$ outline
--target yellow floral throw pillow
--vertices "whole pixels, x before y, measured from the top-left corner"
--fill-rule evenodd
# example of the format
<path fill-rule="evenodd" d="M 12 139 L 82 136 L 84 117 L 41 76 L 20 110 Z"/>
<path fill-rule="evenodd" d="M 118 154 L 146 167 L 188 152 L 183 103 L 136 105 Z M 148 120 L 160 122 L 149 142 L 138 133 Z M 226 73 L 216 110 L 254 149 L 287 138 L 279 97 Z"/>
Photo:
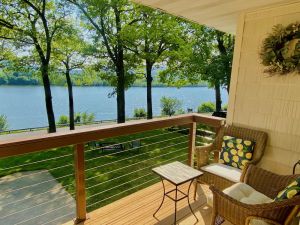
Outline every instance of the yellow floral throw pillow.
<path fill-rule="evenodd" d="M 300 177 L 297 178 L 297 179 L 288 185 L 285 189 L 280 192 L 274 200 L 277 201 L 281 201 L 286 199 L 290 199 L 294 197 L 295 196 L 300 195 Z"/>
<path fill-rule="evenodd" d="M 255 142 L 241 139 L 229 136 L 224 136 L 223 138 L 222 149 L 220 154 L 219 163 L 222 163 L 226 165 L 241 169 L 243 169 L 247 162 L 248 162 L 252 159 L 253 155 L 254 148 Z"/>

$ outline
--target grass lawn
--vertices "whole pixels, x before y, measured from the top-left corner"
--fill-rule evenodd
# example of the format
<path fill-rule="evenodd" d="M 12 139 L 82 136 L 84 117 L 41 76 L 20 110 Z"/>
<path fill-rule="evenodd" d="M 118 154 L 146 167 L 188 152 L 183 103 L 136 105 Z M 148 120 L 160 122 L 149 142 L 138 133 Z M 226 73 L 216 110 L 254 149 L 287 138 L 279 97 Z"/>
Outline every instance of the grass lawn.
<path fill-rule="evenodd" d="M 124 143 L 125 150 L 108 150 L 103 152 L 98 149 L 92 149 L 87 146 L 85 155 L 86 161 L 86 179 L 87 201 L 87 210 L 91 211 L 101 207 L 159 181 L 159 177 L 151 172 L 151 168 L 170 162 L 175 161 L 187 162 L 188 144 L 188 129 L 183 132 L 179 132 L 175 130 L 162 129 L 126 136 L 102 140 L 104 142 Z M 0 160 L 0 177 L 20 171 L 35 171 L 40 174 L 42 172 L 38 170 L 47 170 L 65 187 L 68 192 L 74 196 L 75 190 L 73 159 L 73 146 L 67 147 L 14 157 L 5 158 Z M 140 139 L 141 144 L 140 148 L 132 148 L 129 141 Z"/>

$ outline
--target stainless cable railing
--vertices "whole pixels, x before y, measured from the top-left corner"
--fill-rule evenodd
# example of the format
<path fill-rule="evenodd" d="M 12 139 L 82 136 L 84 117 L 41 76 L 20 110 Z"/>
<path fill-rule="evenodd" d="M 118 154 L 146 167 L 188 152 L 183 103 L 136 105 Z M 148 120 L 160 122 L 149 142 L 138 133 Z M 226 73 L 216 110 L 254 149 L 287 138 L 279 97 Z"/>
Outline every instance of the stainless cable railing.
<path fill-rule="evenodd" d="M 146 187 L 140 183 L 152 184 L 149 180 L 153 179 L 157 181 L 156 177 L 151 170 L 154 167 L 170 161 L 170 157 L 174 160 L 179 159 L 186 163 L 187 161 L 189 137 L 187 128 L 182 129 L 180 128 L 175 130 L 161 129 L 143 133 L 138 139 L 134 134 L 133 137 L 129 136 L 123 137 L 126 139 L 130 139 L 132 141 L 118 142 L 107 146 L 112 146 L 139 141 L 140 145 L 113 152 L 109 152 L 102 155 L 92 157 L 88 155 L 90 151 L 86 151 L 85 161 L 86 165 L 86 177 L 87 207 L 88 211 L 95 209 L 109 203 L 128 194 L 133 190 L 137 191 L 141 187 Z M 103 199 L 107 199 L 98 202 L 98 198 Z M 103 180 L 104 176 L 107 180 Z M 168 159 L 163 158 L 168 156 Z M 94 204 L 96 201 L 99 204 Z"/>
<path fill-rule="evenodd" d="M 74 182 L 75 178 L 74 173 L 74 156 L 72 147 L 65 147 L 61 149 L 55 149 L 34 153 L 0 159 L 0 224 L 36 224 L 42 222 L 47 222 L 47 219 L 54 219 L 56 213 L 57 207 L 64 207 L 69 217 L 66 216 L 60 220 L 56 219 L 59 223 L 68 221 L 76 215 L 75 208 L 76 203 L 74 199 L 75 193 L 75 189 Z M 73 207 L 68 206 L 72 203 Z"/>
<path fill-rule="evenodd" d="M 157 166 L 176 161 L 193 165 L 193 151 L 195 144 L 205 145 L 212 142 L 215 134 L 213 130 L 208 130 L 203 126 L 196 131 L 196 123 L 210 125 L 217 128 L 222 124 L 222 120 L 214 118 L 190 114 L 181 116 L 143 121 L 136 121 L 132 123 L 95 128 L 89 128 L 75 131 L 27 138 L 21 140 L 2 142 L 0 148 L 0 224 L 35 224 L 37 220 L 39 224 L 59 224 L 70 220 L 76 217 L 78 222 L 86 219 L 86 211 L 94 210 L 158 182 L 159 178 L 152 173 L 151 169 Z"/>

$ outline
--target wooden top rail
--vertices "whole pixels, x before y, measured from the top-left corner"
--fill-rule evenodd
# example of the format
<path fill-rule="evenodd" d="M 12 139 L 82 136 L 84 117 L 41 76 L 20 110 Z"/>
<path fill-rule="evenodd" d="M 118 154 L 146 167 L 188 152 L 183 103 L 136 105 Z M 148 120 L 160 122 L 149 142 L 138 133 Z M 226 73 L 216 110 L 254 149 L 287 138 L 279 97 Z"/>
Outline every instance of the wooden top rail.
<path fill-rule="evenodd" d="M 201 115 L 199 114 L 186 114 L 183 115 L 165 118 L 161 118 L 149 120 L 133 121 L 122 124 L 117 124 L 98 127 L 90 128 L 84 128 L 79 130 L 60 132 L 52 134 L 44 134 L 33 137 L 33 136 L 15 139 L 16 140 L 0 141 L 0 158 L 11 156 L 46 150 L 54 148 L 83 143 L 113 137 L 132 134 L 174 126 L 191 124 L 191 123 L 195 122 L 214 127 L 221 127 L 224 123 L 224 119 L 215 117 Z"/>

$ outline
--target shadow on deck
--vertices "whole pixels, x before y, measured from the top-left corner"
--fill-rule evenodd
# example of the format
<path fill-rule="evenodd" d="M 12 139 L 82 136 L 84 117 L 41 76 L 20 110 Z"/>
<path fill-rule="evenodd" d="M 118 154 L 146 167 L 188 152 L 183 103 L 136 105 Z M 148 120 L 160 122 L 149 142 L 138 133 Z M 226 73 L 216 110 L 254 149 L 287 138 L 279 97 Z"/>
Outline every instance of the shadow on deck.
<path fill-rule="evenodd" d="M 106 224 L 121 225 L 130 225 L 153 224 L 159 225 L 174 224 L 174 202 L 166 197 L 164 204 L 156 216 L 157 220 L 152 216 L 158 207 L 162 199 L 163 190 L 160 182 L 128 196 L 92 212 L 88 214 L 88 220 L 87 220 L 79 225 L 102 225 Z M 209 225 L 211 218 L 211 208 L 206 205 L 206 196 L 209 192 L 208 187 L 203 185 L 199 189 L 198 196 L 196 201 L 193 200 L 193 188 L 191 188 L 190 197 L 192 206 L 199 220 L 198 225 Z M 177 220 L 177 224 L 186 225 L 196 224 L 196 220 L 189 210 L 188 204 L 186 198 L 178 203 Z M 187 185 L 182 185 L 181 190 L 187 191 Z M 167 189 L 171 189 L 173 185 L 167 184 Z M 72 220 L 64 225 L 73 225 Z"/>

